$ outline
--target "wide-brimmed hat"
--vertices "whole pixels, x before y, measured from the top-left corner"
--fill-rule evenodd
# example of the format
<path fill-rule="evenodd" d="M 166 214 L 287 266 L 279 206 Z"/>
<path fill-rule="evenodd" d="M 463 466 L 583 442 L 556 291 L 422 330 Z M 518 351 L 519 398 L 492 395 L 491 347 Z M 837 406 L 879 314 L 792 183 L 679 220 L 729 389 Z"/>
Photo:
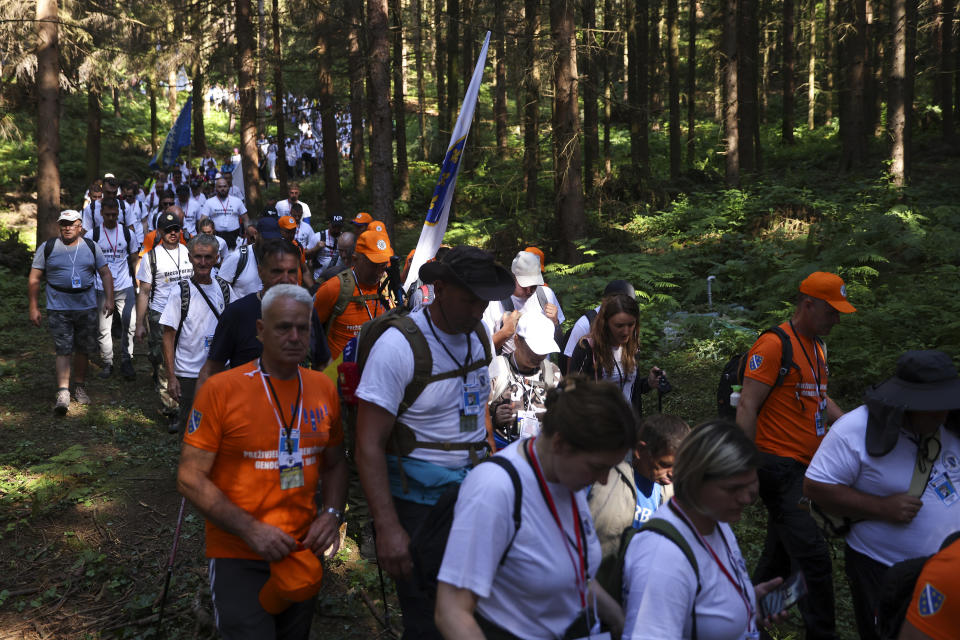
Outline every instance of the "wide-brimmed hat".
<path fill-rule="evenodd" d="M 542 276 L 540 259 L 536 254 L 525 251 L 522 251 L 517 254 L 512 263 L 511 270 L 519 286 L 524 287 L 543 285 L 544 281 Z"/>
<path fill-rule="evenodd" d="M 811 274 L 800 283 L 799 291 L 809 296 L 823 300 L 839 312 L 844 313 L 856 312 L 856 308 L 847 301 L 844 281 L 836 274 L 818 271 Z"/>
<path fill-rule="evenodd" d="M 883 382 L 873 386 L 865 392 L 865 398 L 870 414 L 866 434 L 867 452 L 873 456 L 883 455 L 891 450 L 899 437 L 899 431 L 903 423 L 903 413 L 907 411 L 949 411 L 960 410 L 960 377 L 950 357 L 944 352 L 933 350 L 912 350 L 904 353 L 898 358 L 895 375 Z"/>
<path fill-rule="evenodd" d="M 538 311 L 527 311 L 521 316 L 518 322 L 516 335 L 522 338 L 527 345 L 536 355 L 541 356 L 559 352 L 560 348 L 554 338 L 555 326 L 553 322 L 542 313 Z"/>
<path fill-rule="evenodd" d="M 450 250 L 441 261 L 429 262 L 421 266 L 419 272 L 420 279 L 427 284 L 440 280 L 454 284 L 468 290 L 480 299 L 489 301 L 506 299 L 514 291 L 514 279 L 510 272 L 495 262 L 493 255 L 476 247 L 458 246 Z"/>

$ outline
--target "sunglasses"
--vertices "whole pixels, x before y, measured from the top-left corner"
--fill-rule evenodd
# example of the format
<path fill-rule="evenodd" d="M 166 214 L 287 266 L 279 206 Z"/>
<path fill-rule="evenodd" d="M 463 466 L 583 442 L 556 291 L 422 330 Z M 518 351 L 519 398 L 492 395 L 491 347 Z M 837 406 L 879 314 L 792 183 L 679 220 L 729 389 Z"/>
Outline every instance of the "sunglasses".
<path fill-rule="evenodd" d="M 174 233 L 178 233 L 181 231 L 181 227 L 177 226 L 172 226 L 174 227 L 169 227 L 164 230 L 163 233 L 166 234 Z"/>

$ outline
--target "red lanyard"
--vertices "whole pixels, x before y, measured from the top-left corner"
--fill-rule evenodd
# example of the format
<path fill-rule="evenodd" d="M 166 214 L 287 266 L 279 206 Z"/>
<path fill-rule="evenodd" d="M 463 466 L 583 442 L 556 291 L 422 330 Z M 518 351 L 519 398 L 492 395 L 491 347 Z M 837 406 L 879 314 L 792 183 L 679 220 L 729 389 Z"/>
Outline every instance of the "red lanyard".
<path fill-rule="evenodd" d="M 579 512 L 574 494 L 571 490 L 570 495 L 576 544 L 577 560 L 573 556 L 569 545 L 563 544 L 574 568 L 578 593 L 582 608 L 586 606 L 586 573 L 584 544 L 581 536 Z M 532 438 L 527 444 L 530 461 L 547 504 L 564 540 L 570 543 L 570 539 L 563 527 L 554 500 L 544 477 L 533 446 L 536 438 Z"/>
<path fill-rule="evenodd" d="M 749 633 L 751 626 L 755 626 L 755 613 L 744 587 L 740 581 L 733 578 L 733 577 L 714 551 L 709 543 L 700 533 L 673 498 L 669 503 L 670 508 L 680 516 L 695 534 L 702 546 L 706 548 L 726 578 L 734 587 L 744 603 L 747 613 L 747 630 Z M 719 534 L 727 550 L 728 558 L 731 562 L 731 566 L 735 564 L 730 547 L 725 538 L 722 531 L 717 524 Z"/>
<path fill-rule="evenodd" d="M 106 227 L 102 227 L 103 234 L 109 245 L 113 254 L 116 254 L 117 250 L 116 246 L 119 242 L 119 224 L 115 229 L 115 236 L 114 241 L 112 244 L 105 228 Z"/>

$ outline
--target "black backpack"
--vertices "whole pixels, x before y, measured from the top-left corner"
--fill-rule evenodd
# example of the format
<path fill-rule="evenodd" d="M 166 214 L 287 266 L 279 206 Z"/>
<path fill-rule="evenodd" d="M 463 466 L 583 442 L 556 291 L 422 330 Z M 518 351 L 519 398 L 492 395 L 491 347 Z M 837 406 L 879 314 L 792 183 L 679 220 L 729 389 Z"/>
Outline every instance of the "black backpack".
<path fill-rule="evenodd" d="M 454 517 L 454 510 L 461 484 L 455 484 L 446 490 L 431 510 L 428 517 L 414 535 L 410 542 L 409 549 L 413 561 L 415 578 L 419 585 L 431 598 L 436 599 L 437 579 Z M 512 463 L 502 456 L 492 456 L 483 460 L 480 464 L 488 462 L 496 464 L 506 471 L 510 477 L 514 490 L 513 517 L 514 531 L 500 559 L 498 567 L 504 563 L 521 525 L 522 487 L 518 472 Z"/>
<path fill-rule="evenodd" d="M 734 385 L 742 386 L 748 358 L 749 350 L 732 356 L 723 369 L 717 388 L 717 404 L 719 417 L 735 421 L 737 408 L 730 405 L 730 396 Z M 773 386 L 780 386 L 791 369 L 799 369 L 793 358 L 793 349 L 791 341 L 786 332 L 778 326 L 773 326 L 763 331 L 758 338 L 767 333 L 774 333 L 781 340 L 781 359 L 778 374 Z M 820 337 L 815 337 L 816 343 L 825 354 L 825 345 Z"/>

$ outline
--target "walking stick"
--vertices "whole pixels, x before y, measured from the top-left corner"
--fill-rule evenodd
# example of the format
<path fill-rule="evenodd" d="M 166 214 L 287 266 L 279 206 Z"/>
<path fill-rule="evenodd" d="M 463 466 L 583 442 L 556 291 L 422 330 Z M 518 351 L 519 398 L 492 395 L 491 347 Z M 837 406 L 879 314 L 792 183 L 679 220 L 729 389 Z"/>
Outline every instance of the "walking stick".
<path fill-rule="evenodd" d="M 182 497 L 178 516 L 174 534 L 174 538 L 170 554 L 162 593 L 160 601 L 157 625 L 158 630 L 162 623 L 165 604 L 173 571 L 174 563 L 183 520 L 185 505 L 185 497 Z"/>

